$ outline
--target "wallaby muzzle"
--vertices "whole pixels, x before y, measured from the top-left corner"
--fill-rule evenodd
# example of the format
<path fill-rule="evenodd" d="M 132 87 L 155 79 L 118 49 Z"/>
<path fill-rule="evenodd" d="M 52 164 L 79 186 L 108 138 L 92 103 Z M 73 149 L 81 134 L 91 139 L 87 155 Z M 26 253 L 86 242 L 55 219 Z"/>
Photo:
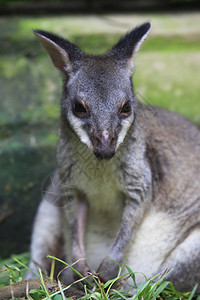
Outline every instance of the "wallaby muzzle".
<path fill-rule="evenodd" d="M 117 141 L 116 136 L 115 134 L 105 134 L 101 133 L 97 135 L 93 135 L 92 141 L 93 147 L 93 152 L 97 159 L 100 160 L 104 160 L 104 159 L 108 160 L 112 158 L 115 154 L 116 142 Z"/>

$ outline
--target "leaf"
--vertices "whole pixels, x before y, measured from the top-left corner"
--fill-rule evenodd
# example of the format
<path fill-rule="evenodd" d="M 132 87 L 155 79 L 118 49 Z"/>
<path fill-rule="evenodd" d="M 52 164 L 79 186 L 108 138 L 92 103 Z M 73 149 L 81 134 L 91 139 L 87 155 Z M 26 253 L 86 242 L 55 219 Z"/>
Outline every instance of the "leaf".
<path fill-rule="evenodd" d="M 31 289 L 29 292 L 29 294 L 38 295 L 46 296 L 46 294 L 43 290 Z"/>
<path fill-rule="evenodd" d="M 56 295 L 51 298 L 54 300 L 63 300 L 62 296 L 60 295 Z M 66 297 L 65 299 L 67 299 Z"/>
<path fill-rule="evenodd" d="M 120 277 L 118 277 L 107 281 L 104 285 L 104 287 L 105 289 L 109 287 L 109 286 L 114 284 Z"/>
<path fill-rule="evenodd" d="M 96 293 L 92 293 L 90 297 L 95 299 L 98 300 L 102 300 L 101 294 L 98 292 L 94 292 Z"/>
<path fill-rule="evenodd" d="M 138 288 L 136 281 L 135 274 L 126 264 L 126 268 L 130 275 L 134 283 L 134 286 L 137 290 L 137 286 Z"/>
<path fill-rule="evenodd" d="M 167 281 L 165 281 L 158 287 L 153 295 L 153 299 L 154 299 L 159 295 L 160 295 L 161 292 L 168 286 L 169 282 Z"/>
<path fill-rule="evenodd" d="M 9 270 L 12 271 L 20 271 L 18 267 L 14 266 L 10 266 L 6 264 L 3 265 Z"/>
<path fill-rule="evenodd" d="M 149 286 L 151 282 L 151 280 L 148 280 L 148 281 L 140 285 L 137 290 L 137 295 L 140 296 L 138 295 L 142 295 L 145 293 L 143 292 L 148 292 L 150 288 L 150 286 Z"/>
<path fill-rule="evenodd" d="M 195 295 L 195 293 L 198 287 L 198 284 L 196 284 L 191 293 L 189 298 L 188 299 L 188 300 L 192 300 L 194 295 Z"/>
<path fill-rule="evenodd" d="M 114 289 L 111 290 L 113 291 L 117 294 L 123 299 L 127 300 L 127 298 L 123 295 L 124 294 L 119 291 Z"/>

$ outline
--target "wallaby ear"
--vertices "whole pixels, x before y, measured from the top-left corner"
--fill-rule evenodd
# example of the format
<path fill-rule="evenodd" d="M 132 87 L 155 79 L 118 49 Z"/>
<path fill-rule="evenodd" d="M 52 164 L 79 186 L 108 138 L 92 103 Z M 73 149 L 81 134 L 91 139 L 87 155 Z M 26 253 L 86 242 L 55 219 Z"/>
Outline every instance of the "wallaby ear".
<path fill-rule="evenodd" d="M 34 33 L 48 52 L 56 68 L 57 68 L 63 72 L 67 72 L 69 73 L 73 71 L 73 62 L 80 60 L 82 53 L 80 49 L 75 45 L 66 40 L 59 36 L 42 30 L 33 30 Z"/>
<path fill-rule="evenodd" d="M 133 63 L 133 58 L 135 54 L 139 49 L 142 43 L 147 36 L 150 29 L 150 23 L 146 23 L 142 25 L 138 27 L 137 27 L 120 39 L 118 43 L 112 48 L 111 53 L 119 60 L 125 61 L 128 69 L 131 73 L 132 75 Z"/>

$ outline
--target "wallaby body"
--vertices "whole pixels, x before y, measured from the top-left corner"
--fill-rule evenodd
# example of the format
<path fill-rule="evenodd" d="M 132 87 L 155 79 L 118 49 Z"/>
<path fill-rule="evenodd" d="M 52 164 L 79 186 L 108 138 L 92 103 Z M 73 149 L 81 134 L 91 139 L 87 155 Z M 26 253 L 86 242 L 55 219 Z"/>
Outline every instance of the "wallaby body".
<path fill-rule="evenodd" d="M 43 31 L 35 32 L 49 53 L 56 67 L 60 69 L 65 76 L 63 97 L 61 103 L 61 122 L 57 155 L 58 169 L 47 192 L 39 207 L 34 226 L 31 249 L 31 270 L 36 270 L 38 264 L 44 270 L 48 270 L 50 261 L 45 257 L 49 254 L 64 258 L 68 263 L 83 258 L 87 259 L 77 262 L 75 268 L 85 276 L 89 270 L 99 272 L 101 279 L 105 281 L 117 276 L 118 266 L 113 260 L 120 264 L 124 262 L 135 272 L 142 272 L 148 277 L 155 275 L 169 267 L 174 269 L 169 276 L 179 290 L 191 290 L 200 280 L 200 264 L 199 260 L 200 248 L 200 131 L 192 124 L 180 116 L 158 108 L 149 107 L 138 103 L 135 98 L 131 82 L 133 56 L 151 26 L 147 23 L 137 28 L 123 38 L 106 55 L 96 56 L 85 55 L 76 46 L 61 38 Z M 70 272 L 66 272 L 65 281 L 72 281 Z M 138 283 L 143 280 L 142 276 L 138 276 Z"/>

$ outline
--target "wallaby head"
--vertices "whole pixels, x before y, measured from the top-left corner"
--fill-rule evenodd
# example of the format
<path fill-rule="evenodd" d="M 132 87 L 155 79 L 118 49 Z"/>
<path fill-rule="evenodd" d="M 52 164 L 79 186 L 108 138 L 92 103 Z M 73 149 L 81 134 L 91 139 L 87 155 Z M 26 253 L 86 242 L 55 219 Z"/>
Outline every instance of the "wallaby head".
<path fill-rule="evenodd" d="M 104 54 L 96 56 L 88 55 L 81 51 L 77 46 L 62 38 L 54 34 L 39 30 L 34 31 L 34 32 L 48 52 L 54 64 L 64 75 L 64 90 L 61 108 L 62 115 L 62 119 L 66 121 L 82 142 L 88 146 L 99 160 L 112 158 L 120 144 L 122 143 L 131 125 L 134 121 L 137 104 L 133 90 L 131 78 L 134 66 L 133 62 L 134 56 L 148 32 L 150 28 L 150 24 L 146 23 L 136 28 L 122 38 L 111 50 Z"/>

